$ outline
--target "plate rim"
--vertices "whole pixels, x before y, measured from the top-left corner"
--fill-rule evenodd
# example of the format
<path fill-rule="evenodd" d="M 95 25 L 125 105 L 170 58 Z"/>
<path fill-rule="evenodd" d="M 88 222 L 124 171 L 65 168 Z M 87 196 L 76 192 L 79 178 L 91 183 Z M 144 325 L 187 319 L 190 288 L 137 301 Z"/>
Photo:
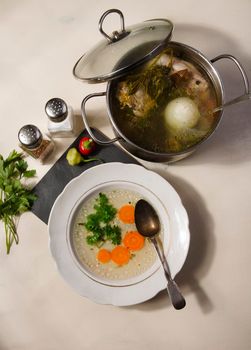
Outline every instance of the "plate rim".
<path fill-rule="evenodd" d="M 77 267 L 74 262 L 69 259 L 69 256 L 64 258 L 60 257 L 60 253 L 55 246 L 52 227 L 53 223 L 53 214 L 63 199 L 75 184 L 84 179 L 89 177 L 97 172 L 101 171 L 101 178 L 109 176 L 104 172 L 106 171 L 113 176 L 111 180 L 124 181 L 119 176 L 126 177 L 126 181 L 130 181 L 128 174 L 133 177 L 135 182 L 140 184 L 146 182 L 148 183 L 149 179 L 153 180 L 153 188 L 152 192 L 155 193 L 156 189 L 159 185 L 163 185 L 162 192 L 169 192 L 175 201 L 178 208 L 181 211 L 182 223 L 184 231 L 183 243 L 184 243 L 182 258 L 179 264 L 179 268 L 172 272 L 173 278 L 180 271 L 186 259 L 188 253 L 190 242 L 189 219 L 180 197 L 176 191 L 170 183 L 160 175 L 153 171 L 145 168 L 144 166 L 131 163 L 112 162 L 100 164 L 88 169 L 84 172 L 71 180 L 57 197 L 53 205 L 50 213 L 48 222 L 49 240 L 49 245 L 50 251 L 56 265 L 57 269 L 66 282 L 81 295 L 86 297 L 95 302 L 101 304 L 109 304 L 119 306 L 126 306 L 138 304 L 154 297 L 157 293 L 166 288 L 166 280 L 163 272 L 161 268 L 156 271 L 153 275 L 148 277 L 145 281 L 140 282 L 136 285 L 122 286 L 114 286 L 102 285 L 102 288 L 97 288 L 97 282 L 91 279 L 87 276 L 83 277 L 83 271 L 80 276 L 76 271 Z M 135 174 L 139 173 L 142 175 L 140 179 L 135 179 Z M 111 293 L 111 297 L 104 297 L 104 293 Z M 170 226 L 173 222 L 174 218 L 170 216 Z M 131 289 L 131 293 L 124 293 L 127 289 Z M 66 226 L 64 235 L 66 237 Z M 162 203 L 165 207 L 167 203 Z M 71 266 L 66 266 L 69 262 Z M 178 214 L 176 209 L 175 216 Z M 79 196 L 83 195 L 82 191 Z M 74 276 L 69 274 L 74 273 Z M 117 291 L 114 294 L 114 289 Z M 165 209 L 169 212 L 168 208 Z M 103 293 L 100 293 L 101 289 Z"/>

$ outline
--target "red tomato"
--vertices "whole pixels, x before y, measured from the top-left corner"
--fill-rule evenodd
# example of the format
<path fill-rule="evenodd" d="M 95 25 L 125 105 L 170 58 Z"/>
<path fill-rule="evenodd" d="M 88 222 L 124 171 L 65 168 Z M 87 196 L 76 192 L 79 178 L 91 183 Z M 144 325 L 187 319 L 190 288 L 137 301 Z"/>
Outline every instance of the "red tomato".
<path fill-rule="evenodd" d="M 95 150 L 96 146 L 95 142 L 89 137 L 84 137 L 80 139 L 79 144 L 79 149 L 80 153 L 84 155 L 88 155 L 92 153 Z"/>

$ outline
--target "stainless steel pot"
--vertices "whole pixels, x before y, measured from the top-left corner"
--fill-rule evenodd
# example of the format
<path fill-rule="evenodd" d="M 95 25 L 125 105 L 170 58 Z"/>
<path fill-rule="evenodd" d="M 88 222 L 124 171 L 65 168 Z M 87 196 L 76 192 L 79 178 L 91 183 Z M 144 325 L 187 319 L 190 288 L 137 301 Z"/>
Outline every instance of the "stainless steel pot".
<path fill-rule="evenodd" d="M 199 51 L 191 47 L 181 43 L 169 41 L 173 29 L 171 21 L 161 20 L 151 20 L 154 21 L 164 21 L 164 29 L 169 30 L 163 40 L 158 41 L 154 48 L 147 49 L 150 44 L 146 43 L 146 51 L 144 45 L 140 45 L 140 58 L 135 60 L 137 47 L 131 48 L 132 55 L 129 50 L 127 57 L 133 58 L 134 62 L 129 66 L 128 59 L 123 59 L 123 64 L 119 63 L 110 73 L 105 76 L 109 79 L 104 79 L 104 75 L 99 79 L 95 75 L 87 78 L 79 76 L 79 63 L 83 64 L 83 57 L 85 62 L 85 55 L 80 59 L 74 67 L 74 75 L 79 79 L 90 82 L 104 81 L 108 81 L 107 90 L 104 92 L 90 94 L 83 99 L 81 106 L 82 115 L 85 126 L 91 137 L 100 145 L 108 145 L 117 141 L 129 152 L 138 157 L 149 161 L 158 162 L 171 162 L 179 160 L 191 154 L 214 133 L 222 117 L 223 111 L 219 111 L 217 117 L 217 121 L 212 131 L 201 141 L 189 148 L 181 152 L 171 153 L 159 153 L 150 151 L 143 148 L 134 143 L 126 137 L 119 128 L 116 122 L 116 117 L 113 112 L 112 108 L 112 104 L 114 97 L 114 88 L 118 78 L 129 73 L 132 74 L 132 70 L 159 53 L 167 46 L 173 49 L 174 54 L 180 56 L 194 64 L 204 71 L 212 83 L 219 107 L 225 103 L 223 84 L 219 75 L 213 64 L 218 61 L 226 59 L 232 61 L 236 65 L 240 72 L 243 81 L 244 89 L 244 96 L 249 94 L 249 84 L 247 76 L 239 61 L 231 55 L 227 54 L 221 55 L 209 60 Z M 108 141 L 103 141 L 96 138 L 89 126 L 86 111 L 86 104 L 89 99 L 102 96 L 106 96 L 106 100 L 110 121 L 116 137 Z M 115 42 L 122 41 L 127 37 L 130 30 L 126 31 L 124 27 L 124 21 L 122 13 L 118 10 L 108 10 L 101 18 L 99 23 L 101 34 L 103 31 L 102 26 L 104 18 L 111 12 L 117 12 L 121 16 L 122 28 L 120 33 L 116 31 L 114 37 L 107 36 L 112 44 Z M 145 23 L 149 26 L 156 28 L 149 21 Z M 144 53 L 141 58 L 142 47 Z M 161 37 L 162 35 L 163 28 L 161 28 Z M 165 26 L 167 23 L 167 28 Z"/>

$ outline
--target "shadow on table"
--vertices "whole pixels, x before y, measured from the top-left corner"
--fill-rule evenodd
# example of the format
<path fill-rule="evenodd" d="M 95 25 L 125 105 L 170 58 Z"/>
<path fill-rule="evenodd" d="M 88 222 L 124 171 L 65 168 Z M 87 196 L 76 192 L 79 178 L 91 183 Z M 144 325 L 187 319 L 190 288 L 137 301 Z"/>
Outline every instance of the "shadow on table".
<path fill-rule="evenodd" d="M 209 163 L 232 166 L 231 165 L 251 161 L 251 140 L 250 136 L 251 132 L 250 113 L 251 100 L 240 104 L 225 108 L 223 112 L 221 120 L 216 130 L 207 141 L 203 143 L 193 155 L 179 162 L 180 166 L 188 165 Z M 172 40 L 184 43 L 200 51 L 206 57 L 210 60 L 222 54 L 231 54 L 239 60 L 245 70 L 250 82 L 251 80 L 251 75 L 249 67 L 251 58 L 240 48 L 239 44 L 230 33 L 220 31 L 206 26 L 186 24 L 175 24 L 174 34 Z M 218 73 L 222 83 L 226 102 L 244 93 L 244 85 L 242 77 L 236 65 L 228 59 L 222 59 L 212 64 Z M 101 131 L 103 127 L 112 127 L 108 116 L 105 98 L 102 102 L 102 107 L 96 107 L 96 98 L 88 102 L 87 109 L 88 121 L 94 127 L 98 125 Z M 96 92 L 94 87 L 93 92 Z"/>
<path fill-rule="evenodd" d="M 208 314 L 213 308 L 213 303 L 208 294 L 200 285 L 200 281 L 207 273 L 210 268 L 214 255 L 215 248 L 214 225 L 213 220 L 207 209 L 204 201 L 194 187 L 179 178 L 169 176 L 168 180 L 179 193 L 189 216 L 191 239 L 189 252 L 183 268 L 177 276 L 176 280 L 185 296 L 190 292 L 194 293 L 203 312 Z M 203 166 L 203 164 L 216 164 L 222 166 L 232 166 L 251 161 L 251 144 L 250 101 L 224 109 L 220 125 L 210 139 L 201 145 L 200 149 L 189 157 L 179 162 L 179 166 L 183 167 L 187 165 Z M 209 59 L 222 54 L 231 54 L 239 60 L 244 68 L 249 67 L 250 58 L 241 49 L 231 35 L 208 27 L 176 23 L 173 40 L 187 44 L 199 50 Z M 234 63 L 227 59 L 223 59 L 213 64 L 222 81 L 225 95 L 225 102 L 244 93 L 244 84 L 240 73 Z M 166 290 L 159 293 L 156 297 L 144 303 L 133 307 L 143 311 L 151 311 L 159 308 L 172 307 Z M 167 173 L 157 171 L 164 177 L 168 177 Z M 250 70 L 246 71 L 250 80 Z"/>
<path fill-rule="evenodd" d="M 251 140 L 250 135 L 251 131 L 250 114 L 251 100 L 246 102 L 226 108 L 224 110 L 221 121 L 216 131 L 208 141 L 201 145 L 200 149 L 190 157 L 181 161 L 180 165 L 210 163 L 233 166 L 232 165 L 250 161 L 251 157 Z M 238 41 L 234 40 L 230 33 L 222 32 L 208 27 L 183 24 L 177 24 L 175 27 L 173 40 L 185 43 L 197 49 L 205 55 L 209 60 L 222 54 L 230 54 L 239 60 L 245 70 L 250 82 L 251 81 L 250 58 L 240 47 Z M 238 96 L 244 94 L 244 85 L 242 77 L 238 69 L 234 63 L 228 59 L 221 59 L 219 62 L 212 63 L 221 78 L 225 95 L 225 102 L 229 101 Z"/>
<path fill-rule="evenodd" d="M 180 161 L 180 167 L 187 164 L 194 165 L 208 163 L 219 164 L 223 166 L 243 163 L 251 160 L 251 140 L 250 136 L 251 132 L 250 113 L 251 100 L 240 104 L 225 108 L 221 120 L 216 130 L 207 141 L 200 146 L 198 150 L 190 157 Z M 222 54 L 230 54 L 236 57 L 240 61 L 251 81 L 251 75 L 249 67 L 251 58 L 247 56 L 239 46 L 238 41 L 234 40 L 230 33 L 220 31 L 207 27 L 199 25 L 183 24 L 175 24 L 173 40 L 189 45 L 198 50 L 210 60 Z M 218 73 L 222 82 L 225 95 L 225 102 L 226 102 L 244 93 L 244 84 L 240 72 L 234 63 L 228 59 L 223 59 L 212 64 Z M 103 108 L 97 111 L 96 115 L 90 113 L 90 121 L 95 125 L 109 125 L 105 102 Z"/>
<path fill-rule="evenodd" d="M 189 219 L 190 237 L 190 247 L 186 261 L 182 269 L 175 279 L 185 297 L 191 292 L 195 295 L 201 308 L 204 313 L 210 312 L 213 308 L 213 304 L 208 294 L 200 285 L 200 281 L 210 268 L 213 259 L 215 248 L 215 239 L 213 231 L 214 227 L 213 220 L 210 214 L 207 210 L 205 203 L 196 190 L 189 184 L 177 177 L 169 177 L 167 174 L 157 170 L 160 175 L 167 179 L 170 184 L 176 189 L 180 196 L 184 206 L 187 211 Z M 131 307 L 144 311 L 149 311 L 160 308 L 172 307 L 166 290 L 160 292 L 157 296 L 147 302 Z"/>

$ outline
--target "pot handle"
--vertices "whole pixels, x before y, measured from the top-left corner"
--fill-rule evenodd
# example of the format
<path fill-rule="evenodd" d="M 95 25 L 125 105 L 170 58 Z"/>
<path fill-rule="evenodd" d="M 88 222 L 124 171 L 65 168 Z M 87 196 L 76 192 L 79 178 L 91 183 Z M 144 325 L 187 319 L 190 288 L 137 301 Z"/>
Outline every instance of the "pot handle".
<path fill-rule="evenodd" d="M 97 144 L 102 145 L 109 145 L 115 142 L 120 138 L 118 137 L 107 141 L 103 141 L 96 138 L 96 137 L 93 133 L 88 123 L 87 118 L 85 107 L 87 101 L 92 98 L 95 97 L 105 96 L 106 94 L 106 92 L 103 92 L 99 93 L 95 93 L 87 95 L 83 100 L 81 104 L 81 111 L 83 120 L 85 127 L 88 132 L 90 136 Z"/>
<path fill-rule="evenodd" d="M 221 59 L 229 59 L 235 63 L 241 74 L 243 79 L 244 85 L 244 90 L 245 90 L 244 94 L 237 97 L 232 100 L 228 101 L 229 102 L 224 103 L 224 107 L 230 105 L 249 99 L 250 99 L 250 91 L 248 78 L 246 73 L 240 62 L 233 56 L 229 54 L 222 54 L 212 59 L 211 62 L 213 63 Z"/>

